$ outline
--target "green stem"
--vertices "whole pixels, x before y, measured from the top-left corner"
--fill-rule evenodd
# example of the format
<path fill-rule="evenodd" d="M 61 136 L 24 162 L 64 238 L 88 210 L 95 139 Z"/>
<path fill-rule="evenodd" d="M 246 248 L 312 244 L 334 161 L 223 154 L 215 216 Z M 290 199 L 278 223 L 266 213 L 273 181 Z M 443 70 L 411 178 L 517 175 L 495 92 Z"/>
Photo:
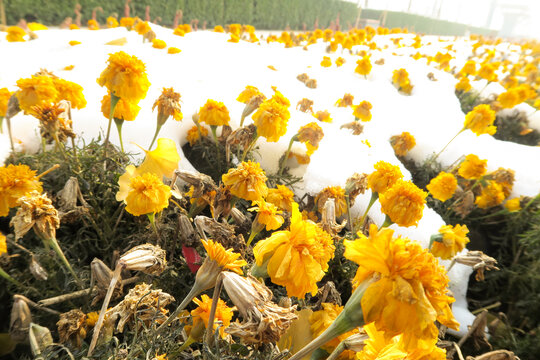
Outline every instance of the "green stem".
<path fill-rule="evenodd" d="M 152 147 L 155 142 L 155 140 L 156 140 L 162 126 L 158 124 L 156 128 L 156 130 L 154 136 L 148 149 L 148 151 L 151 151 Z"/>
<path fill-rule="evenodd" d="M 3 121 L 4 117 L 2 116 L 0 116 L 0 134 L 3 134 Z"/>
<path fill-rule="evenodd" d="M 484 87 L 478 92 L 477 92 L 476 96 L 475 96 L 470 100 L 470 104 L 473 105 L 475 101 L 479 98 L 481 94 L 487 87 L 490 83 L 489 80 Z"/>
<path fill-rule="evenodd" d="M 122 128 L 124 121 L 123 119 L 115 118 L 114 119 L 115 125 L 116 125 L 119 137 L 119 139 L 121 147 L 121 150 L 124 154 L 124 149 L 122 135 Z"/>
<path fill-rule="evenodd" d="M 7 128 L 8 130 L 8 134 L 10 141 L 11 148 L 13 153 L 15 153 L 15 151 L 13 139 L 11 127 L 11 122 L 10 117 L 6 117 Z"/>
<path fill-rule="evenodd" d="M 347 229 L 348 227 L 349 231 L 352 231 L 353 227 L 351 213 L 350 208 L 351 210 L 350 202 L 350 198 L 349 194 L 346 194 L 345 197 L 347 209 L 347 222 L 348 220 Z"/>
<path fill-rule="evenodd" d="M 381 227 L 381 228 L 385 227 L 389 227 L 390 226 L 394 223 L 390 218 L 388 215 L 386 215 L 385 220 Z"/>
<path fill-rule="evenodd" d="M 72 268 L 69 262 L 65 256 L 56 239 L 55 238 L 47 239 L 44 238 L 44 242 L 50 246 L 55 251 L 62 261 L 68 270 L 72 275 L 80 288 L 84 290 L 84 287 L 81 281 L 76 274 Z"/>
<path fill-rule="evenodd" d="M 0 276 L 11 282 L 15 285 L 19 287 L 22 287 L 22 284 L 20 283 L 12 277 L 0 267 Z"/>
<path fill-rule="evenodd" d="M 248 239 L 247 244 L 246 242 L 246 247 L 249 247 L 251 243 L 255 237 L 255 236 L 260 232 L 252 230 Z"/>
<path fill-rule="evenodd" d="M 196 282 L 180 305 L 177 308 L 167 319 L 160 327 L 156 329 L 155 335 L 156 335 L 163 331 L 170 324 L 177 318 L 180 313 L 192 300 L 194 298 L 202 292 Z"/>
<path fill-rule="evenodd" d="M 155 219 L 155 213 L 148 213 L 147 216 L 156 235 L 158 245 L 162 244 L 161 243 L 161 240 L 157 227 Z"/>
<path fill-rule="evenodd" d="M 61 153 L 65 161 L 68 162 L 68 160 L 63 144 L 60 142 L 58 137 L 56 133 L 52 134 L 54 140 Z"/>
<path fill-rule="evenodd" d="M 181 352 L 188 348 L 191 344 L 193 344 L 196 340 L 190 336 L 184 343 L 180 348 L 178 348 L 177 352 Z"/>
<path fill-rule="evenodd" d="M 427 165 L 432 164 L 441 154 L 450 144 L 454 139 L 464 131 L 465 131 L 465 128 L 464 128 L 460 130 L 438 153 L 427 162 Z"/>
<path fill-rule="evenodd" d="M 288 147 L 286 151 L 283 159 L 279 165 L 278 176 L 278 177 L 281 176 L 285 168 L 286 163 L 291 150 L 293 144 L 297 139 L 297 135 L 296 135 L 292 137 L 289 143 Z"/>
<path fill-rule="evenodd" d="M 110 107 L 109 120 L 106 137 L 104 143 L 105 148 L 104 149 L 104 158 L 108 157 L 107 156 L 107 150 L 109 142 L 110 132 L 113 119 L 114 112 L 118 102 L 121 99 L 112 93 L 111 92 L 110 98 L 111 96 L 110 103 Z"/>
<path fill-rule="evenodd" d="M 213 138 L 215 143 L 218 144 L 217 133 L 217 127 L 216 125 L 212 125 L 210 126 Z"/>

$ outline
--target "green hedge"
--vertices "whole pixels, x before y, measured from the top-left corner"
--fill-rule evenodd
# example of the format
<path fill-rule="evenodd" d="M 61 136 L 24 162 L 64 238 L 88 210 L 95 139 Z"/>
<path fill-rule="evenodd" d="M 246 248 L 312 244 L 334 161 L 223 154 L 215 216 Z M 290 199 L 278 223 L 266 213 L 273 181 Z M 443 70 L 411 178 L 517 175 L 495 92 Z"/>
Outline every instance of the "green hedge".
<path fill-rule="evenodd" d="M 341 26 L 346 29 L 348 25 L 354 25 L 357 15 L 357 9 L 354 3 L 338 0 L 133 0 L 130 6 L 132 16 L 137 16 L 144 18 L 146 5 L 151 5 L 151 19 L 161 17 L 161 24 L 169 26 L 173 24 L 175 14 L 177 10 L 183 10 L 183 22 L 187 23 L 194 19 L 198 19 L 201 26 L 205 20 L 208 27 L 233 23 L 251 24 L 259 29 L 283 29 L 288 26 L 292 29 L 302 29 L 303 22 L 310 30 L 318 18 L 319 27 L 326 27 L 339 16 Z M 7 20 L 8 24 L 16 24 L 22 17 L 28 21 L 35 21 L 48 25 L 60 24 L 67 16 L 75 18 L 74 8 L 77 2 L 81 4 L 82 21 L 83 25 L 91 18 L 92 10 L 99 6 L 103 9 L 103 13 L 97 13 L 97 19 L 102 25 L 108 15 L 115 13 L 121 18 L 124 13 L 124 0 L 4 0 Z"/>

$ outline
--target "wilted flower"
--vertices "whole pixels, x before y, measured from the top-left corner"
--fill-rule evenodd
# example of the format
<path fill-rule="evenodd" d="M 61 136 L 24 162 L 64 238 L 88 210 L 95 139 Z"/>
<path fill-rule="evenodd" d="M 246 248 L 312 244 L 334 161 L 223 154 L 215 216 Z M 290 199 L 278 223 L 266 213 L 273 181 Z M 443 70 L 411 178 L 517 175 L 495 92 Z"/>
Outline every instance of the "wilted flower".
<path fill-rule="evenodd" d="M 322 213 L 327 200 L 331 198 L 335 200 L 335 214 L 337 218 L 347 213 L 347 206 L 345 196 L 345 191 L 342 187 L 338 186 L 330 186 L 325 188 L 317 194 L 315 199 L 315 203 L 319 212 Z"/>
<path fill-rule="evenodd" d="M 316 119 L 322 122 L 324 122 L 331 123 L 332 121 L 332 117 L 331 119 L 330 114 L 328 111 L 324 110 L 325 111 L 317 111 L 316 113 L 312 114 Z"/>
<path fill-rule="evenodd" d="M 60 319 L 57 323 L 58 331 L 60 339 L 60 343 L 69 343 L 73 346 L 77 348 L 81 348 L 82 341 L 86 336 L 87 331 L 86 326 L 86 314 L 78 309 L 73 309 L 68 312 L 60 314 Z"/>
<path fill-rule="evenodd" d="M 353 114 L 356 118 L 366 122 L 371 120 L 372 116 L 371 112 L 372 106 L 370 102 L 366 101 L 362 101 L 359 105 L 354 105 L 352 106 L 353 110 Z"/>
<path fill-rule="evenodd" d="M 56 230 L 59 226 L 58 211 L 52 206 L 52 202 L 45 194 L 41 194 L 34 190 L 19 198 L 18 203 L 20 207 L 10 223 L 15 229 L 15 236 L 17 240 L 33 228 L 35 232 L 41 239 L 52 239 L 56 238 Z"/>
<path fill-rule="evenodd" d="M 345 93 L 342 99 L 338 99 L 335 104 L 338 107 L 347 107 L 352 105 L 353 104 L 354 96 L 348 93 Z"/>
<path fill-rule="evenodd" d="M 347 129 L 351 129 L 353 135 L 360 135 L 363 131 L 363 127 L 364 127 L 361 122 L 355 120 L 349 123 L 347 123 L 341 126 L 340 129 L 344 129 L 343 128 Z"/>
<path fill-rule="evenodd" d="M 42 184 L 36 175 L 36 171 L 32 170 L 26 165 L 15 165 L 11 164 L 7 166 L 0 167 L 0 216 L 7 216 L 9 213 L 9 209 L 16 206 L 19 199 L 27 193 L 33 191 L 42 192 Z"/>
<path fill-rule="evenodd" d="M 478 179 L 482 177 L 486 173 L 487 167 L 487 160 L 480 160 L 479 157 L 473 154 L 469 154 L 461 164 L 458 170 L 459 175 L 466 179 Z"/>
<path fill-rule="evenodd" d="M 250 161 L 240 163 L 236 168 L 231 169 L 225 174 L 222 175 L 222 180 L 225 185 L 229 187 L 231 194 L 240 198 L 253 201 L 263 198 L 267 195 L 268 189 L 265 182 L 266 182 L 267 178 L 259 163 Z"/>
<path fill-rule="evenodd" d="M 386 191 L 379 194 L 379 199 L 381 206 L 381 211 L 387 215 L 391 220 L 393 222 L 401 226 L 410 227 L 408 226 L 417 225 L 418 221 L 422 218 L 427 193 L 417 187 L 416 185 L 409 181 L 397 180 L 397 182 Z"/>
<path fill-rule="evenodd" d="M 482 104 L 478 105 L 465 116 L 464 128 L 472 131 L 478 136 L 482 134 L 488 134 L 493 135 L 496 131 L 496 127 L 492 125 L 496 117 L 495 112 L 491 110 L 490 105 Z"/>
<path fill-rule="evenodd" d="M 264 96 L 257 88 L 253 86 L 247 85 L 245 89 L 240 93 L 236 100 L 245 104 L 249 103 L 250 100 L 255 96 L 260 95 Z"/>
<path fill-rule="evenodd" d="M 484 209 L 496 206 L 500 204 L 504 201 L 505 197 L 504 191 L 502 185 L 496 182 L 497 181 L 487 180 L 487 186 L 482 186 L 482 191 L 480 195 L 475 198 L 475 204 L 480 208 Z"/>
<path fill-rule="evenodd" d="M 469 231 L 466 225 L 458 225 L 454 226 L 450 225 L 443 225 L 439 230 L 439 234 L 432 236 L 432 244 L 430 250 L 433 255 L 442 259 L 447 260 L 453 258 L 456 254 L 464 249 L 469 240 L 467 236 Z"/>
<path fill-rule="evenodd" d="M 180 94 L 175 92 L 173 88 L 164 88 L 160 96 L 154 103 L 152 109 L 153 111 L 157 106 L 158 110 L 158 124 L 163 125 L 171 115 L 176 121 L 182 120 L 183 116 L 181 112 L 180 99 Z"/>
<path fill-rule="evenodd" d="M 476 278 L 477 281 L 484 281 L 484 270 L 500 270 L 496 266 L 497 260 L 491 257 L 486 255 L 481 251 L 468 251 L 467 253 L 460 255 L 456 256 L 454 259 L 457 263 L 472 267 L 473 271 L 477 271 Z"/>
<path fill-rule="evenodd" d="M 307 155 L 309 156 L 313 154 L 316 149 L 318 149 L 319 144 L 324 136 L 324 134 L 322 129 L 316 122 L 312 122 L 302 127 L 298 130 L 297 136 L 298 140 L 299 141 L 306 144 L 307 150 Z"/>
<path fill-rule="evenodd" d="M 392 78 L 392 82 L 398 89 L 398 90 L 410 95 L 412 91 L 413 86 L 410 81 L 408 72 L 404 69 L 403 68 L 398 70 L 394 70 Z"/>
<path fill-rule="evenodd" d="M 405 156 L 416 144 L 415 138 L 408 132 L 403 132 L 402 134 L 393 136 L 390 138 L 390 142 L 393 148 L 396 155 L 401 156 Z"/>
<path fill-rule="evenodd" d="M 455 192 L 457 188 L 457 180 L 453 174 L 442 171 L 434 178 L 430 182 L 426 187 L 431 194 L 434 198 L 444 202 L 452 197 Z"/>
<path fill-rule="evenodd" d="M 159 275 L 165 270 L 167 262 L 166 259 L 166 252 L 158 246 L 150 244 L 145 244 L 134 247 L 120 257 L 119 262 L 126 270 L 139 271 L 153 275 Z"/>

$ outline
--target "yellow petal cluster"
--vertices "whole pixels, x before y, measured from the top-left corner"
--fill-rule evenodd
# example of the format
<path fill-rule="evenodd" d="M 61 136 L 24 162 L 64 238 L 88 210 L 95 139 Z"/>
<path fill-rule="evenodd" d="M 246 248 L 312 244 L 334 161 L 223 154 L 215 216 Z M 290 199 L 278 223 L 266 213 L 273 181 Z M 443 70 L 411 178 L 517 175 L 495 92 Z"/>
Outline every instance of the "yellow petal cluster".
<path fill-rule="evenodd" d="M 226 249 L 219 243 L 210 239 L 208 240 L 201 240 L 209 258 L 217 263 L 220 267 L 222 271 L 227 270 L 232 271 L 238 274 L 242 275 L 242 269 L 240 269 L 248 263 L 244 260 L 239 260 L 241 255 L 237 253 L 234 253 L 232 249 Z"/>
<path fill-rule="evenodd" d="M 160 178 L 152 173 L 143 173 L 142 175 L 134 177 L 130 180 L 130 189 L 125 200 L 126 206 L 126 211 L 135 216 L 138 216 L 148 214 L 154 214 L 161 211 L 169 205 L 169 199 L 171 195 L 171 187 L 164 185 Z"/>
<path fill-rule="evenodd" d="M 470 241 L 467 236 L 469 231 L 466 225 L 458 225 L 454 226 L 450 225 L 444 225 L 438 230 L 442 237 L 441 241 L 434 241 L 430 250 L 433 255 L 442 259 L 447 260 L 453 258 L 456 254 L 464 249 L 466 245 Z"/>
<path fill-rule="evenodd" d="M 363 327 L 364 330 L 369 337 L 369 339 L 365 341 L 365 345 L 361 352 L 357 353 L 356 359 L 361 360 L 401 360 L 405 359 L 412 360 L 405 356 L 408 354 L 401 349 L 399 341 L 401 337 L 398 335 L 389 339 L 387 337 L 383 331 L 378 331 L 374 323 L 369 323 Z"/>
<path fill-rule="evenodd" d="M 513 212 L 521 210 L 520 198 L 514 198 L 506 201 L 504 205 L 507 210 L 511 212 Z"/>
<path fill-rule="evenodd" d="M 193 127 L 189 129 L 187 133 L 186 138 L 190 145 L 190 146 L 194 146 L 196 142 L 200 141 L 201 135 L 204 137 L 208 136 L 209 132 L 207 128 L 203 126 L 200 127 L 200 131 L 199 133 L 199 128 L 197 126 L 193 126 Z"/>
<path fill-rule="evenodd" d="M 109 54 L 108 65 L 97 80 L 97 82 L 100 86 L 104 86 L 112 93 L 116 96 L 128 101 L 137 102 L 145 97 L 150 85 L 146 72 L 146 67 L 144 63 L 135 56 L 129 55 L 121 50 L 120 52 Z"/>
<path fill-rule="evenodd" d="M 26 35 L 26 31 L 20 27 L 16 26 L 11 26 L 9 27 L 8 27 L 6 31 L 7 31 L 6 40 L 9 42 L 23 42 L 25 41 L 24 36 Z"/>
<path fill-rule="evenodd" d="M 249 85 L 247 85 L 245 89 L 240 93 L 236 100 L 243 103 L 247 104 L 251 99 L 251 98 L 255 96 L 260 95 L 264 96 L 256 87 Z"/>
<path fill-rule="evenodd" d="M 298 141 L 306 144 L 307 150 L 307 155 L 310 156 L 317 150 L 320 142 L 324 136 L 322 128 L 315 122 L 310 123 L 301 127 L 297 133 Z"/>
<path fill-rule="evenodd" d="M 106 20 L 106 24 L 108 28 L 115 28 L 119 26 L 119 22 L 118 21 L 115 17 L 109 16 Z"/>
<path fill-rule="evenodd" d="M 138 114 L 141 109 L 142 108 L 135 103 L 121 98 L 118 101 L 114 110 L 113 118 L 127 121 L 131 121 L 135 120 Z M 101 111 L 104 117 L 108 119 L 110 116 L 111 97 L 109 93 L 102 98 L 101 104 Z"/>
<path fill-rule="evenodd" d="M 279 208 L 288 212 L 292 212 L 292 205 L 294 202 L 294 193 L 290 189 L 283 185 L 278 184 L 275 189 L 273 188 L 268 189 L 268 193 L 266 199 L 266 201 L 273 204 Z"/>
<path fill-rule="evenodd" d="M 317 282 L 321 280 L 328 268 L 328 262 L 334 255 L 335 248 L 331 236 L 310 220 L 302 220 L 302 216 L 298 209 L 298 205 L 294 203 L 292 211 L 290 230 L 274 232 L 270 237 L 258 242 L 253 250 L 257 266 L 267 265 L 267 272 L 272 282 L 285 287 L 288 295 L 303 299 L 306 293 L 316 294 L 318 289 Z"/>
<path fill-rule="evenodd" d="M 332 62 L 330 58 L 326 56 L 324 56 L 323 59 L 320 64 L 323 67 L 330 67 L 332 64 Z"/>
<path fill-rule="evenodd" d="M 393 136 L 391 137 L 390 142 L 396 155 L 401 156 L 405 156 L 416 144 L 415 138 L 408 132 L 403 132 L 402 134 Z"/>
<path fill-rule="evenodd" d="M 401 68 L 402 69 L 394 70 L 392 78 L 392 82 L 398 89 L 398 90 L 410 95 L 412 91 L 413 87 L 413 86 L 410 81 L 408 72 L 405 69 Z"/>
<path fill-rule="evenodd" d="M 487 160 L 480 160 L 479 157 L 473 154 L 469 154 L 461 164 L 458 170 L 458 174 L 462 177 L 466 179 L 478 179 L 486 173 L 487 169 Z"/>
<path fill-rule="evenodd" d="M 371 72 L 372 66 L 369 56 L 364 56 L 364 57 L 356 62 L 357 63 L 357 67 L 355 68 L 355 72 L 361 75 L 367 76 L 365 75 L 367 75 Z"/>
<path fill-rule="evenodd" d="M 167 47 L 167 45 L 165 41 L 160 39 L 153 39 L 152 42 L 152 47 L 158 49 L 163 49 Z"/>
<path fill-rule="evenodd" d="M 54 102 L 58 97 L 58 92 L 53 81 L 52 77 L 42 75 L 38 76 L 34 75 L 30 78 L 24 79 L 20 79 L 16 82 L 20 90 L 15 93 L 19 101 L 19 106 L 26 114 L 31 113 L 32 107 L 44 103 Z"/>
<path fill-rule="evenodd" d="M 290 115 L 289 111 L 283 103 L 283 99 L 280 99 L 274 95 L 271 99 L 264 101 L 259 107 L 257 111 L 253 114 L 252 118 L 257 129 L 257 133 L 258 135 L 266 138 L 268 142 L 277 142 L 281 136 L 285 134 L 287 130 L 287 126 Z"/>
<path fill-rule="evenodd" d="M 362 298 L 361 303 L 365 323 L 373 322 L 378 331 L 384 331 L 387 338 L 403 333 L 401 343 L 404 349 L 429 348 L 437 341 L 438 331 L 435 321 L 455 330 L 459 327 L 452 314 L 450 304 L 455 300 L 446 294 L 449 280 L 444 269 L 434 256 L 417 243 L 405 238 L 393 238 L 393 230 L 385 228 L 379 231 L 376 225 L 372 224 L 369 231 L 369 238 L 361 234 L 359 239 L 352 241 L 344 240 L 345 250 L 344 256 L 358 264 L 359 268 L 353 282 L 356 286 L 375 275 L 375 281 L 369 285 Z"/>
<path fill-rule="evenodd" d="M 487 186 L 482 187 L 482 191 L 480 195 L 475 198 L 475 203 L 479 208 L 484 209 L 496 206 L 500 204 L 504 201 L 505 197 L 503 186 L 495 181 L 489 180 Z"/>
<path fill-rule="evenodd" d="M 386 191 L 398 181 L 398 180 L 404 178 L 399 167 L 384 161 L 379 161 L 374 165 L 375 171 L 368 176 L 368 186 L 373 192 L 382 193 Z"/>
<path fill-rule="evenodd" d="M 275 205 L 269 202 L 262 200 L 255 200 L 252 204 L 257 205 L 247 210 L 251 211 L 256 211 L 257 213 L 256 221 L 265 226 L 267 231 L 275 230 L 281 227 L 284 222 L 284 218 L 278 214 L 282 213 Z"/>
<path fill-rule="evenodd" d="M 58 94 L 57 99 L 56 97 L 55 102 L 62 100 L 66 100 L 70 102 L 72 108 L 81 109 L 85 107 L 87 103 L 85 99 L 83 94 L 83 90 L 82 86 L 72 82 L 59 78 L 53 77 L 53 82 Z"/>
<path fill-rule="evenodd" d="M 0 167 L 0 216 L 7 216 L 10 208 L 17 206 L 17 202 L 21 197 L 32 191 L 42 192 L 42 184 L 36 175 L 36 171 L 32 170 L 26 165 L 15 165 L 11 164 L 7 166 Z"/>
<path fill-rule="evenodd" d="M 209 98 L 206 103 L 200 108 L 199 113 L 199 121 L 207 124 L 211 126 L 217 126 L 228 125 L 230 120 L 229 112 L 225 105 L 221 102 L 216 101 Z"/>
<path fill-rule="evenodd" d="M 205 328 L 208 328 L 209 317 L 213 298 L 212 300 L 208 295 L 203 294 L 200 300 L 194 297 L 193 301 L 199 306 L 190 312 L 193 320 L 193 328 L 196 328 L 198 323 L 202 322 Z M 229 308 L 223 300 L 219 299 L 216 308 L 214 317 L 213 330 L 216 330 L 218 326 L 220 326 L 219 333 L 222 338 L 226 337 L 225 329 L 229 326 L 234 314 L 233 312 L 234 308 Z"/>
<path fill-rule="evenodd" d="M 444 202 L 452 197 L 457 188 L 457 180 L 453 174 L 442 171 L 434 178 L 430 182 L 426 187 L 431 194 L 434 198 Z"/>
<path fill-rule="evenodd" d="M 259 163 L 250 161 L 240 163 L 236 168 L 230 169 L 227 173 L 222 175 L 222 180 L 224 184 L 230 188 L 231 194 L 240 198 L 253 201 L 262 199 L 267 196 L 268 190 L 266 183 L 267 178 Z"/>
<path fill-rule="evenodd" d="M 7 251 L 6 236 L 2 233 L 0 231 L 0 256 L 1 258 L 2 254 L 7 253 Z"/>
<path fill-rule="evenodd" d="M 478 136 L 482 134 L 488 134 L 493 135 L 496 131 L 496 127 L 492 125 L 494 122 L 496 117 L 495 112 L 491 110 L 490 105 L 482 104 L 477 106 L 472 110 L 465 116 L 464 128 L 472 131 Z"/>
<path fill-rule="evenodd" d="M 6 88 L 0 88 L 0 118 L 6 117 L 8 101 L 11 96 L 11 95 L 10 91 Z"/>
<path fill-rule="evenodd" d="M 455 88 L 456 90 L 466 92 L 470 91 L 472 86 L 471 85 L 468 77 L 464 76 L 460 78 L 460 80 L 456 83 Z"/>
<path fill-rule="evenodd" d="M 370 102 L 366 101 L 362 101 L 359 105 L 353 105 L 353 114 L 356 118 L 366 122 L 371 120 L 372 116 L 371 112 L 372 106 Z"/>
<path fill-rule="evenodd" d="M 383 193 L 379 193 L 379 199 L 381 206 L 381 211 L 387 215 L 391 220 L 393 222 L 401 226 L 407 227 L 417 225 L 422 216 L 427 194 L 410 181 L 398 180 L 393 186 Z"/>

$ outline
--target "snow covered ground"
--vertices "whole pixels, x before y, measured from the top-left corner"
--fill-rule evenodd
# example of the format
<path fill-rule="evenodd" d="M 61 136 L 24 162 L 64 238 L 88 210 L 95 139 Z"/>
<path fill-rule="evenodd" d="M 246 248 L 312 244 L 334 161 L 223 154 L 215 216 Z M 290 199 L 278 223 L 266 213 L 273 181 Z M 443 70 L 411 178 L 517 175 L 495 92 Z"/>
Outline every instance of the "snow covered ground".
<path fill-rule="evenodd" d="M 455 80 L 453 76 L 426 65 L 425 58 L 417 61 L 408 56 L 417 50 L 409 47 L 395 48 L 389 36 L 378 36 L 374 39 L 382 50 L 372 50 L 372 63 L 384 58 L 384 65 L 375 65 L 367 79 L 354 73 L 357 57 L 341 51 L 328 55 L 325 51 L 327 44 L 321 42 L 309 46 L 308 52 L 301 47 L 287 48 L 278 43 L 228 43 L 229 35 L 207 31 L 188 33 L 183 37 L 173 35 L 172 30 L 152 25 L 158 38 L 182 51 L 178 54 L 167 54 L 167 50 L 154 49 L 135 32 L 120 28 L 96 31 L 82 30 L 54 30 L 38 31 L 38 40 L 22 43 L 8 43 L 4 36 L 0 37 L 0 86 L 15 90 L 17 79 L 28 77 L 43 68 L 84 87 L 84 94 L 88 103 L 85 109 L 72 111 L 75 132 L 87 141 L 105 133 L 108 121 L 100 112 L 100 101 L 107 91 L 95 82 L 106 65 L 108 54 L 122 50 L 145 61 L 151 86 L 147 95 L 139 104 L 142 108 L 136 121 L 124 123 L 123 132 L 126 151 L 141 153 L 135 143 L 147 148 L 155 131 L 157 114 L 150 109 L 164 87 L 172 87 L 182 95 L 183 122 L 169 119 L 159 135 L 177 141 L 179 152 L 186 141 L 187 130 L 193 126 L 191 117 L 209 98 L 224 102 L 231 114 L 231 127 L 237 128 L 244 105 L 235 99 L 247 84 L 255 86 L 269 97 L 273 94 L 271 87 L 276 86 L 291 102 L 291 115 L 287 134 L 276 143 L 267 143 L 264 138 L 258 141 L 261 166 L 268 172 L 276 172 L 279 158 L 285 151 L 290 139 L 301 126 L 316 120 L 310 115 L 294 109 L 299 100 L 306 98 L 314 101 L 313 110 L 329 110 L 333 123 L 319 123 L 325 134 L 309 165 L 292 167 L 292 174 L 304 177 L 295 192 L 300 196 L 307 192 L 313 194 L 330 185 L 345 185 L 345 180 L 355 172 L 370 173 L 377 161 L 384 160 L 400 166 L 407 179 L 411 176 L 395 156 L 389 141 L 390 137 L 408 130 L 416 139 L 417 146 L 407 155 L 419 163 L 442 148 L 463 126 L 464 116 L 454 92 Z M 530 159 L 540 159 L 540 147 L 533 147 L 497 140 L 488 135 L 477 136 L 468 130 L 457 138 L 438 159 L 445 167 L 464 155 L 475 154 L 488 161 L 488 171 L 501 167 L 515 169 L 515 183 L 511 197 L 522 195 L 536 196 L 540 189 L 540 166 L 531 166 Z M 465 298 L 470 269 L 457 264 L 450 272 L 451 288 L 456 298 L 454 312 L 461 325 L 460 333 L 464 334 L 474 317 L 468 310 Z M 338 108 L 333 104 L 346 93 L 354 95 L 354 104 L 364 100 L 371 101 L 373 117 L 359 137 L 339 126 L 354 120 L 351 108 Z M 13 133 L 22 151 L 37 151 L 40 145 L 37 120 L 21 113 L 12 119 Z M 403 228 L 393 224 L 396 233 L 405 235 L 427 246 L 429 239 L 445 222 L 433 211 L 426 207 L 418 227 Z M 414 88 L 411 96 L 401 95 L 391 83 L 392 71 L 404 67 L 409 73 Z M 459 56 L 450 65 L 462 66 L 470 52 L 471 44 L 464 38 L 453 42 Z M 333 62 L 339 55 L 347 60 L 344 66 L 325 68 L 320 65 L 323 56 L 330 56 Z M 357 198 L 352 215 L 362 214 L 371 196 L 369 192 Z M 451 42 L 440 43 L 434 36 L 430 45 L 422 46 L 422 53 L 437 52 Z M 5 134 L 0 136 L 0 163 L 7 157 L 10 142 Z M 317 81 L 317 88 L 311 89 L 295 78 L 303 72 Z M 384 218 L 377 202 L 369 214 L 380 226 Z M 104 45 L 109 41 L 125 37 L 127 41 L 123 46 Z M 194 168 L 181 152 L 180 168 L 190 169 Z M 530 122 L 540 131 L 540 112 Z M 112 142 L 118 144 L 117 132 L 114 128 L 111 133 Z M 69 40 L 81 41 L 81 45 L 69 46 Z M 527 105 L 520 105 L 528 114 L 534 111 Z M 295 144 L 299 152 L 305 151 L 303 144 Z M 408 41 L 412 42 L 412 35 L 399 35 Z M 353 50 L 369 50 L 364 46 L 355 46 Z M 431 71 L 438 81 L 427 79 Z M 69 65 L 75 65 L 72 71 L 62 70 Z M 480 90 L 483 83 L 473 83 Z"/>

